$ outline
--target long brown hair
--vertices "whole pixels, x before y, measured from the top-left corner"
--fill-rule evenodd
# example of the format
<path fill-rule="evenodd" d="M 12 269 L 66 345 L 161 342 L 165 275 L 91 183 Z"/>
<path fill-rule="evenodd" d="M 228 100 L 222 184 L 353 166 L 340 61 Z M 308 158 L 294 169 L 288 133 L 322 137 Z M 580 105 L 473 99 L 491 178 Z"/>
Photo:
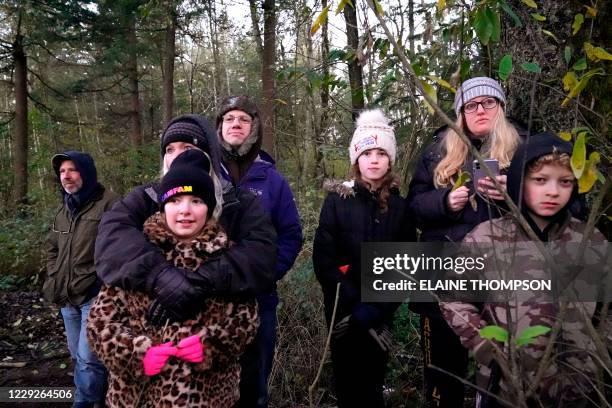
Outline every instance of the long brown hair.
<path fill-rule="evenodd" d="M 390 167 L 389 171 L 383 176 L 380 187 L 378 191 L 377 200 L 378 206 L 382 213 L 386 212 L 388 209 L 388 203 L 392 188 L 399 188 L 400 177 L 394 172 L 392 167 Z M 351 166 L 349 173 L 349 177 L 359 183 L 367 187 L 372 192 L 372 187 L 369 182 L 364 181 L 360 172 L 358 162 Z"/>

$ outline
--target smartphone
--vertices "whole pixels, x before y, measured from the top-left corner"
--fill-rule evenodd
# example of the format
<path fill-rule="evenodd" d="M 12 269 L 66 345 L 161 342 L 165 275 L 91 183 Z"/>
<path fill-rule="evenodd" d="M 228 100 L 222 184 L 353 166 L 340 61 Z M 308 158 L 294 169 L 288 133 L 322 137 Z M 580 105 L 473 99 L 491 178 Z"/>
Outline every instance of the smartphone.
<path fill-rule="evenodd" d="M 478 160 L 474 160 L 473 165 L 473 183 L 475 190 L 478 185 L 478 181 L 482 178 L 488 177 L 484 169 L 481 164 Z M 493 174 L 495 176 L 499 175 L 499 164 L 497 159 L 485 159 L 484 163 L 490 170 Z"/>

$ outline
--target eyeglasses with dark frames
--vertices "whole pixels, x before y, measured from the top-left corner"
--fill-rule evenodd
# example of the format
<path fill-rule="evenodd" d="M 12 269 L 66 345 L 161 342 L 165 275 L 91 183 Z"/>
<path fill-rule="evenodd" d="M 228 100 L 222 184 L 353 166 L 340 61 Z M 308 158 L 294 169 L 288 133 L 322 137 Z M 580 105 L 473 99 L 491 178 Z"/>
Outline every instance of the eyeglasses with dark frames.
<path fill-rule="evenodd" d="M 478 106 L 481 105 L 484 109 L 489 110 L 493 109 L 498 105 L 499 101 L 494 98 L 487 98 L 479 102 L 470 102 L 466 103 L 463 107 L 463 113 L 472 113 L 478 110 Z"/>
<path fill-rule="evenodd" d="M 223 117 L 223 121 L 226 123 L 233 123 L 237 119 L 240 123 L 244 125 L 253 123 L 252 122 L 252 118 L 250 116 L 246 115 L 235 116 L 231 115 L 227 115 Z"/>

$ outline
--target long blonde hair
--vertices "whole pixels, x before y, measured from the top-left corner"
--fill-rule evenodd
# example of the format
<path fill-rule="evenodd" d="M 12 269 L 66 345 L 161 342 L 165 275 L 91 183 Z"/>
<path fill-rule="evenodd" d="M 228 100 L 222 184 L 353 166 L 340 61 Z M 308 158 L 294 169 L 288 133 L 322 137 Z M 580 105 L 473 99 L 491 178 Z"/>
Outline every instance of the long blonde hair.
<path fill-rule="evenodd" d="M 492 131 L 486 139 L 481 152 L 484 157 L 498 160 L 500 169 L 507 168 L 510 164 L 511 159 L 520 141 L 518 133 L 512 124 L 509 123 L 505 116 L 504 110 L 500 106 L 494 119 Z M 468 147 L 454 130 L 449 128 L 446 133 L 443 143 L 444 156 L 434 170 L 434 185 L 439 188 L 447 186 L 451 183 L 451 179 L 463 167 L 468 156 Z M 466 126 L 461 113 L 455 123 L 461 130 L 465 130 Z"/>

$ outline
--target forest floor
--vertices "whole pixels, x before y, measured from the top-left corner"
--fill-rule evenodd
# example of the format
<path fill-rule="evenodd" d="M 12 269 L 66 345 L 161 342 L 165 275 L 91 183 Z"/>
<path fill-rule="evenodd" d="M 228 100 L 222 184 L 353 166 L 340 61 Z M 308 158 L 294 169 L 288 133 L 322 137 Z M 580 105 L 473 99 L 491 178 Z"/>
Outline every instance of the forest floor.
<path fill-rule="evenodd" d="M 0 387 L 73 387 L 72 369 L 72 362 L 67 348 L 63 322 L 58 308 L 43 302 L 41 295 L 38 291 L 0 291 Z M 70 403 L 44 403 L 45 408 L 70 406 Z M 38 406 L 34 403 L 14 404 L 10 406 L 31 407 Z M 0 406 L 9 406 L 8 403 L 0 403 Z"/>

